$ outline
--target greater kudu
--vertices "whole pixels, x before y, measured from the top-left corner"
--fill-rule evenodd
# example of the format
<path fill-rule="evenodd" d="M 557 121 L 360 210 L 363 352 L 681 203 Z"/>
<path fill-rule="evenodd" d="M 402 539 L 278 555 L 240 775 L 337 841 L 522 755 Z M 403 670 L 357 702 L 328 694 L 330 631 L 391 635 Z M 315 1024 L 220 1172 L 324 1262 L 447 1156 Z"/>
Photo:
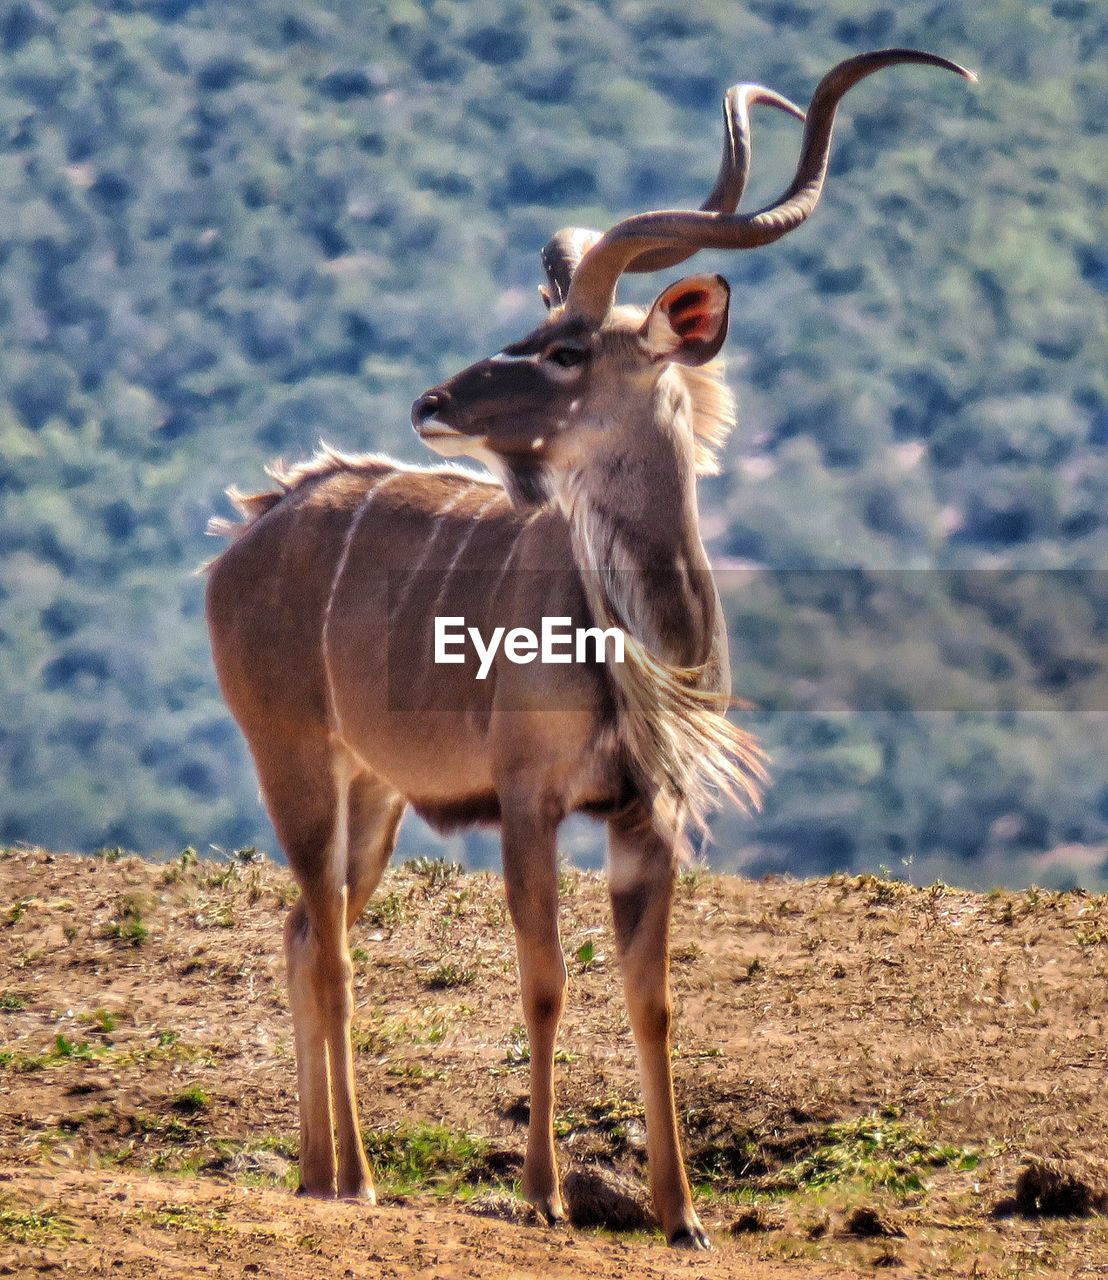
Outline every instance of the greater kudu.
<path fill-rule="evenodd" d="M 774 96 L 747 90 L 729 112 L 731 139 L 709 209 L 633 216 L 602 235 L 568 230 L 545 251 L 550 315 L 532 334 L 418 398 L 412 420 L 423 441 L 443 455 L 467 454 L 489 464 L 499 480 L 452 468 L 415 469 L 380 458 L 324 454 L 276 477 L 279 490 L 237 499 L 244 521 L 216 529 L 235 538 L 211 567 L 206 605 L 222 691 L 251 746 L 266 803 L 303 894 L 288 916 L 285 938 L 301 1107 L 300 1190 L 314 1195 L 374 1198 L 358 1126 L 350 1042 L 353 993 L 347 934 L 383 874 L 406 803 L 442 828 L 498 820 L 531 1054 L 531 1110 L 523 1174 L 523 1194 L 548 1221 L 564 1216 L 553 1141 L 553 1052 L 567 978 L 558 931 L 556 831 L 568 812 L 590 811 L 608 822 L 611 905 L 644 1092 L 652 1199 L 671 1244 L 707 1248 L 683 1168 L 671 1078 L 668 926 L 683 833 L 722 794 L 753 804 L 764 772 L 757 744 L 725 719 L 729 673 L 724 620 L 698 529 L 695 475 L 708 469 L 733 420 L 733 403 L 715 362 L 727 329 L 729 290 L 721 276 L 694 276 L 665 288 L 647 313 L 613 304 L 621 272 L 670 265 L 703 248 L 752 248 L 799 227 L 819 201 L 838 101 L 857 80 L 892 63 L 925 63 L 970 74 L 934 54 L 892 49 L 849 59 L 824 77 L 811 102 L 796 176 L 781 200 L 751 216 L 732 213 L 746 177 L 746 103 Z M 543 615 L 623 628 L 628 650 L 624 666 L 496 663 L 492 680 L 475 682 L 473 665 L 435 666 L 430 648 L 433 618 L 459 614 L 488 633 L 496 626 L 538 628 Z"/>

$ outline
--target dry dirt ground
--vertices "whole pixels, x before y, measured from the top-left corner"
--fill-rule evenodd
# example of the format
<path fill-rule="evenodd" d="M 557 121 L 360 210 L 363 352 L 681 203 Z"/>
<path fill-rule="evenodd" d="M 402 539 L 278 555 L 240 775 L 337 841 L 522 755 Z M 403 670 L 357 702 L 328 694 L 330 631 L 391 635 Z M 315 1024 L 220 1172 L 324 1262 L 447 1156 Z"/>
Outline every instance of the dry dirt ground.
<path fill-rule="evenodd" d="M 673 1255 L 653 1231 L 538 1227 L 511 1197 L 525 1138 L 527 1047 L 518 1009 L 513 948 L 498 880 L 427 862 L 391 872 L 355 933 L 357 1070 L 362 1116 L 384 1203 L 377 1209 L 294 1198 L 296 1135 L 293 1058 L 280 955 L 280 922 L 295 892 L 283 867 L 241 858 L 163 862 L 0 851 L 0 1275 L 363 1277 L 724 1277 L 791 1280 L 869 1275 L 886 1266 L 899 1276 L 1108 1276 L 1108 1095 L 1105 1090 L 1108 900 L 1075 892 L 973 893 L 865 877 L 756 883 L 693 872 L 680 881 L 673 942 L 677 1089 L 698 1206 L 717 1246 L 707 1258 Z M 634 1188 L 643 1185 L 643 1131 L 632 1044 L 620 996 L 602 880 L 568 870 L 564 875 L 564 938 L 572 986 L 560 1043 L 558 1132 L 563 1173 L 597 1170 Z"/>

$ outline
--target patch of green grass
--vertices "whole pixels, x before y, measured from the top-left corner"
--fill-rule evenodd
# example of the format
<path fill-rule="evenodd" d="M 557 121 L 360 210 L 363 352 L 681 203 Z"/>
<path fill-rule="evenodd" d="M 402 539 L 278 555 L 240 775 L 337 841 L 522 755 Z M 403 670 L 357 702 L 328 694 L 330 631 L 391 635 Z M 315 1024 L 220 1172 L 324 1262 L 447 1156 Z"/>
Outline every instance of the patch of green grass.
<path fill-rule="evenodd" d="M 477 1180 L 468 1182 L 456 1188 L 453 1193 L 454 1198 L 464 1203 L 469 1203 L 479 1198 L 494 1195 L 500 1196 L 509 1195 L 523 1201 L 520 1180 L 509 1181 Z M 621 1235 L 619 1239 L 627 1239 L 628 1235 Z"/>
<path fill-rule="evenodd" d="M 19 1072 L 29 1072 L 77 1060 L 91 1060 L 105 1052 L 104 1046 L 91 1045 L 87 1040 L 74 1041 L 59 1032 L 51 1047 L 37 1054 L 29 1054 L 17 1051 L 0 1051 L 0 1067 Z"/>
<path fill-rule="evenodd" d="M 445 888 L 463 873 L 464 869 L 460 864 L 441 858 L 432 859 L 424 857 L 420 857 L 405 863 L 405 869 L 415 874 L 425 881 L 428 892 L 438 892 Z"/>
<path fill-rule="evenodd" d="M 24 998 L 16 993 L 9 991 L 4 991 L 0 993 L 0 1011 L 10 1012 L 19 1011 L 25 1008 L 26 1002 Z"/>
<path fill-rule="evenodd" d="M 242 1145 L 240 1149 L 248 1153 L 256 1151 L 270 1152 L 291 1160 L 298 1160 L 299 1150 L 299 1138 L 294 1132 L 287 1135 L 271 1135 L 253 1139 Z"/>
<path fill-rule="evenodd" d="M 364 948 L 358 947 L 354 947 L 350 953 L 351 960 L 355 963 L 367 963 L 369 960 L 369 954 Z"/>
<path fill-rule="evenodd" d="M 476 980 L 477 972 L 476 966 L 470 965 L 462 965 L 452 961 L 440 963 L 428 977 L 428 987 L 433 990 L 449 989 L 471 985 Z"/>
<path fill-rule="evenodd" d="M 398 1042 L 399 1037 L 393 1032 L 392 1028 L 378 1021 L 368 1024 L 355 1024 L 351 1030 L 351 1041 L 354 1052 L 377 1057 L 386 1055 Z"/>
<path fill-rule="evenodd" d="M 199 928 L 218 928 L 227 929 L 234 928 L 237 922 L 231 906 L 225 904 L 199 914 L 195 920 Z"/>
<path fill-rule="evenodd" d="M 872 1189 L 883 1188 L 900 1195 L 923 1189 L 923 1176 L 926 1171 L 938 1168 L 974 1169 L 980 1158 L 974 1150 L 935 1142 L 921 1125 L 909 1123 L 890 1113 L 881 1113 L 830 1126 L 818 1148 L 783 1173 L 783 1180 L 794 1183 L 797 1189 L 823 1187 L 846 1182 L 859 1182 Z"/>
<path fill-rule="evenodd" d="M 180 1116 L 163 1117 L 143 1112 L 136 1112 L 130 1118 L 130 1122 L 135 1130 L 142 1134 L 156 1137 L 164 1141 L 177 1142 L 194 1142 L 197 1136 L 190 1124 Z"/>
<path fill-rule="evenodd" d="M 297 1169 L 294 1164 L 279 1178 L 262 1173 L 252 1172 L 243 1172 L 236 1175 L 235 1181 L 245 1187 L 267 1188 L 281 1187 L 290 1192 L 295 1192 L 299 1185 L 299 1177 Z"/>
<path fill-rule="evenodd" d="M 226 1138 L 215 1138 L 193 1129 L 178 1116 L 164 1121 L 140 1113 L 130 1118 L 138 1132 L 158 1139 L 156 1144 L 144 1142 L 101 1159 L 101 1164 L 128 1164 L 161 1173 L 184 1177 L 209 1176 L 214 1169 L 231 1176 L 242 1185 L 271 1187 L 284 1186 L 293 1191 L 298 1181 L 296 1163 L 298 1144 L 295 1137 L 272 1136 L 242 1141 Z M 252 1161 L 251 1157 L 264 1157 L 264 1153 L 272 1153 L 282 1158 L 274 1164 L 267 1164 L 263 1158 Z"/>
<path fill-rule="evenodd" d="M 157 1212 L 148 1217 L 154 1225 L 177 1230 L 186 1230 L 208 1234 L 219 1234 L 229 1230 L 226 1211 L 221 1209 L 213 1209 L 203 1210 L 193 1205 L 167 1203 L 160 1206 Z"/>
<path fill-rule="evenodd" d="M 1005 899 L 995 917 L 996 922 L 1008 926 L 1014 925 L 1017 921 L 1013 899 Z"/>
<path fill-rule="evenodd" d="M 10 927 L 18 923 L 23 919 L 32 903 L 32 899 L 24 898 L 16 901 L 9 907 L 5 919 L 5 924 Z"/>
<path fill-rule="evenodd" d="M 43 1208 L 32 1210 L 17 1207 L 9 1203 L 0 1207 L 0 1241 L 29 1245 L 42 1245 L 68 1239 L 73 1230 L 55 1211 Z"/>
<path fill-rule="evenodd" d="M 172 1100 L 172 1105 L 175 1110 L 189 1114 L 195 1113 L 206 1109 L 210 1104 L 210 1095 L 197 1085 L 192 1085 L 178 1092 Z"/>
<path fill-rule="evenodd" d="M 391 891 L 370 900 L 364 917 L 370 924 L 380 928 L 393 928 L 402 923 L 408 913 L 408 896 L 398 891 Z"/>
<path fill-rule="evenodd" d="M 138 1045 L 124 1049 L 114 1048 L 102 1048 L 97 1052 L 110 1054 L 113 1064 L 123 1067 L 151 1062 L 199 1062 L 205 1065 L 211 1065 L 218 1050 L 215 1046 L 204 1046 L 185 1044 L 178 1038 L 170 1042 L 163 1042 L 158 1038 L 153 1045 Z"/>
<path fill-rule="evenodd" d="M 690 941 L 671 947 L 670 956 L 671 961 L 676 964 L 693 963 L 704 958 L 705 953 L 702 947 L 695 941 Z"/>
<path fill-rule="evenodd" d="M 203 862 L 201 869 L 200 881 L 202 886 L 209 889 L 222 889 L 239 878 L 241 864 L 233 860 L 222 862 L 211 860 Z"/>
<path fill-rule="evenodd" d="M 191 871 L 198 863 L 198 856 L 196 850 L 190 846 L 184 849 L 178 858 L 172 860 L 166 864 L 161 876 L 161 884 L 168 886 L 175 885 L 187 880 Z"/>
<path fill-rule="evenodd" d="M 106 1034 L 110 1034 L 118 1028 L 119 1021 L 116 1015 L 103 1008 L 98 1008 L 91 1012 L 85 1012 L 78 1015 L 78 1022 L 84 1025 L 94 1026 L 98 1030 Z"/>
<path fill-rule="evenodd" d="M 554 1135 L 560 1140 L 582 1137 L 592 1146 L 603 1142 L 614 1159 L 626 1154 L 631 1146 L 641 1151 L 645 1140 L 644 1112 L 640 1104 L 610 1099 L 590 1104 L 583 1110 L 570 1109 L 554 1116 Z M 695 1172 L 694 1165 L 690 1162 L 690 1171 Z"/>
<path fill-rule="evenodd" d="M 449 1019 L 472 1015 L 472 1006 L 460 1004 L 450 1008 L 428 1009 L 407 1018 L 377 1015 L 364 1022 L 356 1022 L 352 1028 L 352 1043 L 355 1051 L 377 1056 L 386 1054 L 399 1044 L 431 1045 L 440 1043 L 446 1037 Z"/>
<path fill-rule="evenodd" d="M 72 1041 L 63 1034 L 59 1033 L 55 1038 L 54 1048 L 51 1052 L 54 1058 L 59 1061 L 73 1059 L 89 1059 L 96 1055 L 96 1048 L 86 1040 Z"/>
<path fill-rule="evenodd" d="M 878 874 L 863 873 L 856 877 L 856 887 L 871 890 L 870 902 L 875 905 L 893 905 L 914 892 L 912 886 L 901 879 L 895 877 L 888 866 L 880 865 Z"/>
<path fill-rule="evenodd" d="M 92 856 L 98 859 L 111 863 L 117 862 L 127 856 L 126 850 L 119 846 L 104 846 L 94 851 Z"/>
<path fill-rule="evenodd" d="M 711 872 L 703 862 L 693 860 L 687 863 L 680 872 L 678 879 L 678 888 L 694 894 L 698 892 Z"/>
<path fill-rule="evenodd" d="M 275 898 L 279 905 L 285 908 L 291 908 L 298 900 L 300 896 L 300 889 L 290 878 L 276 884 L 273 890 Z"/>
<path fill-rule="evenodd" d="M 464 887 L 455 890 L 448 894 L 441 912 L 441 922 L 444 929 L 447 921 L 454 920 L 464 920 L 468 917 L 471 905 L 478 899 L 474 888 Z"/>
<path fill-rule="evenodd" d="M 505 1061 L 512 1066 L 521 1066 L 530 1062 L 530 1053 L 528 1033 L 526 1027 L 522 1024 L 515 1024 L 509 1033 L 508 1042 L 505 1054 Z"/>
<path fill-rule="evenodd" d="M 443 1125 L 419 1123 L 366 1132 L 363 1136 L 367 1152 L 377 1181 L 390 1192 L 397 1194 L 429 1189 L 449 1194 L 462 1185 L 487 1178 L 487 1142 L 470 1134 L 453 1131 Z"/>
<path fill-rule="evenodd" d="M 149 936 L 149 929 L 138 917 L 128 917 L 124 919 L 111 922 L 105 929 L 105 937 L 126 943 L 133 946 L 141 946 L 146 942 Z"/>
<path fill-rule="evenodd" d="M 757 1137 L 751 1129 L 744 1127 L 704 1141 L 691 1143 L 687 1159 L 689 1175 L 698 1189 L 698 1194 L 713 1196 L 719 1194 L 743 1197 L 750 1191 L 744 1184 L 752 1172 L 756 1173 L 764 1168 L 759 1152 Z"/>
<path fill-rule="evenodd" d="M 626 1099 L 614 1096 L 595 1100 L 589 1105 L 587 1111 L 589 1123 L 601 1130 L 621 1140 L 626 1134 L 627 1123 L 634 1121 L 644 1121 L 645 1115 L 643 1104 L 637 1099 Z"/>
<path fill-rule="evenodd" d="M 1082 948 L 1088 948 L 1108 943 L 1108 929 L 1098 925 L 1087 924 L 1078 928 L 1075 933 L 1075 943 Z"/>
<path fill-rule="evenodd" d="M 575 958 L 583 971 L 587 971 L 593 964 L 596 958 L 596 949 L 595 944 L 592 939 L 588 939 L 575 950 Z"/>
<path fill-rule="evenodd" d="M 139 1044 L 122 1049 L 109 1043 L 91 1043 L 86 1040 L 72 1040 L 64 1034 L 58 1034 L 50 1047 L 34 1054 L 13 1050 L 0 1050 L 0 1068 L 20 1072 L 29 1072 L 76 1062 L 109 1060 L 113 1066 L 124 1067 L 157 1061 L 166 1062 L 198 1061 L 210 1065 L 212 1058 L 212 1049 L 182 1043 L 176 1033 L 162 1032 L 157 1035 L 153 1044 Z"/>
<path fill-rule="evenodd" d="M 390 1077 L 412 1081 L 427 1079 L 427 1072 L 421 1062 L 402 1061 L 397 1063 L 393 1063 L 386 1067 L 385 1074 Z"/>
<path fill-rule="evenodd" d="M 118 903 L 112 919 L 104 926 L 103 936 L 112 940 L 121 941 L 133 946 L 142 946 L 149 938 L 149 930 L 143 920 L 143 911 L 147 903 L 145 896 L 138 894 L 127 894 L 122 897 Z"/>

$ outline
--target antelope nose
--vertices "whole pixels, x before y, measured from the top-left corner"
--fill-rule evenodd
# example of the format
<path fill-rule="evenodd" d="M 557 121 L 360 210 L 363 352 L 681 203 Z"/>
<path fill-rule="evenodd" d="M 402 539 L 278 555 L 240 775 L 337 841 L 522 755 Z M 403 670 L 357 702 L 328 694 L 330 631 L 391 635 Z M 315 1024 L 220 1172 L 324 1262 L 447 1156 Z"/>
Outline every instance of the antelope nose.
<path fill-rule="evenodd" d="M 439 389 L 434 389 L 426 392 L 417 399 L 413 405 L 411 415 L 411 419 L 414 429 L 418 432 L 431 420 L 445 411 L 450 402 L 449 394 Z"/>

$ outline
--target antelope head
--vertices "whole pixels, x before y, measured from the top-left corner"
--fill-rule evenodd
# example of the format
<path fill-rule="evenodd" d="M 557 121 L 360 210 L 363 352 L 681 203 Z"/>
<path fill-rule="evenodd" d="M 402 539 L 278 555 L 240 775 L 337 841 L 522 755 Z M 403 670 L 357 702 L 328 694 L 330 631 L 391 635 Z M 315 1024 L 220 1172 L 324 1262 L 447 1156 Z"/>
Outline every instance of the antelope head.
<path fill-rule="evenodd" d="M 544 292 L 550 311 L 545 321 L 527 336 L 423 394 L 414 404 L 411 421 L 425 443 L 444 456 L 467 454 L 499 471 L 516 501 L 539 501 L 550 494 L 549 479 L 600 447 L 610 451 L 619 445 L 619 429 L 669 390 L 667 374 L 673 365 L 697 366 L 718 354 L 727 332 L 729 288 L 720 276 L 696 275 L 666 287 L 647 312 L 614 305 L 617 282 L 625 271 L 655 270 L 682 261 L 702 249 L 753 249 L 771 243 L 799 227 L 814 212 L 823 188 L 837 106 L 846 92 L 866 76 L 892 64 L 911 63 L 942 67 L 973 81 L 973 73 L 942 57 L 921 51 L 895 49 L 866 53 L 839 63 L 819 83 L 808 110 L 799 161 L 792 183 L 776 202 L 751 215 L 733 212 L 744 187 L 749 156 L 746 110 L 751 101 L 767 101 L 799 115 L 793 105 L 748 85 L 729 94 L 729 140 L 715 190 L 699 211 L 655 211 L 628 217 L 603 235 L 574 229 L 559 232 L 543 252 L 550 287 Z"/>

